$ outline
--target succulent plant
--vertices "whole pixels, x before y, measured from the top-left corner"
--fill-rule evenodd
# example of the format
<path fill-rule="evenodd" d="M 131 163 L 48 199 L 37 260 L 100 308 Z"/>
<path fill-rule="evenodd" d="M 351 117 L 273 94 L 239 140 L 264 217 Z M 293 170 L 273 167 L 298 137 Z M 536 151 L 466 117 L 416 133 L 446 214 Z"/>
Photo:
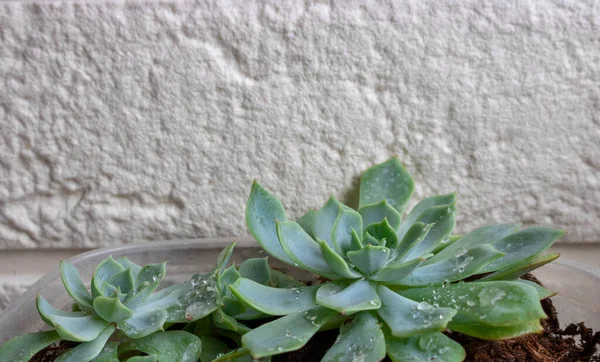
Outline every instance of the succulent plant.
<path fill-rule="evenodd" d="M 553 294 L 538 285 L 519 279 L 524 274 L 555 259 L 559 255 L 542 253 L 565 232 L 543 227 L 531 227 L 521 230 L 519 224 L 504 224 L 482 227 L 463 236 L 451 235 L 455 222 L 455 194 L 429 197 L 421 201 L 402 219 L 402 215 L 413 190 L 413 180 L 396 157 L 367 170 L 361 177 L 358 209 L 354 210 L 331 196 L 321 209 L 309 211 L 296 222 L 288 220 L 281 202 L 255 181 L 247 204 L 246 219 L 249 230 L 261 246 L 271 255 L 283 262 L 324 277 L 328 282 L 304 287 L 274 288 L 243 277 L 237 279 L 229 288 L 239 300 L 264 314 L 282 317 L 243 334 L 242 343 L 255 359 L 295 350 L 302 347 L 317 331 L 339 327 L 339 338 L 322 361 L 379 361 L 387 355 L 394 361 L 418 361 L 436 359 L 461 362 L 465 355 L 463 348 L 441 332 L 448 329 L 483 339 L 505 339 L 541 331 L 540 319 L 546 318 L 539 300 Z"/>

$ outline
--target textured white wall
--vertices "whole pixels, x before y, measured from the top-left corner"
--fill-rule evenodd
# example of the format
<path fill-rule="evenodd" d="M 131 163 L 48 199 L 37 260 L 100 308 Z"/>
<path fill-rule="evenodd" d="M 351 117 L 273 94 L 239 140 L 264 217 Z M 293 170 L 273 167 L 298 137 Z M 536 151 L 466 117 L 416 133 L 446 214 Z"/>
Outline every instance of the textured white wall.
<path fill-rule="evenodd" d="M 398 1 L 392 2 L 344 1 L 116 3 L 0 2 L 0 249 L 28 248 L 95 247 L 135 241 L 189 237 L 245 235 L 244 204 L 254 176 L 283 199 L 292 217 L 325 201 L 329 192 L 351 201 L 362 169 L 397 153 L 417 180 L 415 200 L 434 193 L 459 191 L 458 232 L 488 223 L 512 221 L 558 226 L 569 231 L 565 241 L 598 242 L 600 210 L 600 3 L 596 1 L 497 1 L 488 4 L 478 1 Z"/>

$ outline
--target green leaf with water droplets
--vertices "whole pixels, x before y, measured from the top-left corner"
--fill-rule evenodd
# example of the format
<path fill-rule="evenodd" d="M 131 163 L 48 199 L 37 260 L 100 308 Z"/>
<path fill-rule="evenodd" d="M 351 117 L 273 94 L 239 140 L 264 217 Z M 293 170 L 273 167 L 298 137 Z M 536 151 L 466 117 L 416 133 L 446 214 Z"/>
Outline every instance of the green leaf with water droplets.
<path fill-rule="evenodd" d="M 40 332 L 28 334 L 10 339 L 0 346 L 0 362 L 28 362 L 35 354 L 48 346 L 61 340 L 61 338 L 56 331 L 46 331 L 44 332 Z"/>
<path fill-rule="evenodd" d="M 441 308 L 435 307 L 426 302 L 418 302 L 404 297 L 392 291 L 383 285 L 378 285 L 377 291 L 382 303 L 381 307 L 377 311 L 379 315 L 386 323 L 395 337 L 406 338 L 418 334 L 443 331 L 458 311 L 450 308 Z"/>
<path fill-rule="evenodd" d="M 212 315 L 213 322 L 216 327 L 221 329 L 226 330 L 232 331 L 240 334 L 244 334 L 250 331 L 251 329 L 244 325 L 236 321 L 236 319 L 224 313 L 222 310 L 218 309 Z"/>
<path fill-rule="evenodd" d="M 391 227 L 395 230 L 397 230 L 401 223 L 401 215 L 392 206 L 391 207 L 385 199 L 380 202 L 363 206 L 357 210 L 361 216 L 363 221 L 363 225 L 369 225 L 374 223 L 378 223 L 386 219 Z"/>
<path fill-rule="evenodd" d="M 91 284 L 92 296 L 94 298 L 103 295 L 102 290 L 103 284 L 106 282 L 114 275 L 125 270 L 123 266 L 114 260 L 112 256 L 110 256 L 103 260 L 97 267 L 92 278 Z"/>
<path fill-rule="evenodd" d="M 264 285 L 267 285 L 271 277 L 270 269 L 268 264 L 267 257 L 263 258 L 251 258 L 246 260 L 240 265 L 239 270 L 239 274 L 243 277 Z"/>
<path fill-rule="evenodd" d="M 102 350 L 91 362 L 120 362 L 118 355 L 118 350 L 119 342 L 113 341 L 108 341 L 104 346 Z"/>
<path fill-rule="evenodd" d="M 540 253 L 548 248 L 566 232 L 546 227 L 531 227 L 509 235 L 491 244 L 496 248 L 506 254 L 503 257 L 496 260 L 484 267 L 480 272 L 483 273 L 491 272 L 512 267 L 521 263 L 533 256 Z"/>
<path fill-rule="evenodd" d="M 265 189 L 255 180 L 253 183 L 251 193 L 248 200 L 246 208 L 246 222 L 249 230 L 252 235 L 265 251 L 282 261 L 291 265 L 295 262 L 289 257 L 281 246 L 277 233 L 275 220 L 282 222 L 288 220 L 283 206 L 279 200 Z"/>
<path fill-rule="evenodd" d="M 135 356 L 128 359 L 127 358 L 127 362 L 158 362 L 155 356 L 150 356 L 146 355 L 148 356 Z"/>
<path fill-rule="evenodd" d="M 202 347 L 200 357 L 200 362 L 211 362 L 221 356 L 227 353 L 229 347 L 223 342 L 215 338 L 208 336 L 200 336 Z"/>
<path fill-rule="evenodd" d="M 519 230 L 521 224 L 499 224 L 497 225 L 484 226 L 466 234 L 458 239 L 458 241 L 453 243 L 434 255 L 434 256 L 425 263 L 427 265 L 432 264 L 444 259 L 454 256 L 459 250 L 468 249 L 473 246 L 493 243 Z M 448 240 L 449 243 L 452 240 Z"/>
<path fill-rule="evenodd" d="M 399 239 L 402 239 L 415 222 L 418 222 L 422 214 L 429 208 L 447 205 L 453 205 L 456 201 L 456 196 L 453 192 L 452 194 L 439 195 L 426 198 L 422 200 L 413 207 L 400 226 L 397 233 Z"/>
<path fill-rule="evenodd" d="M 286 315 L 298 311 L 310 309 L 315 307 L 315 297 L 319 285 L 286 289 L 268 287 L 247 279 L 241 278 L 232 285 L 230 287 L 235 296 L 255 309 L 269 315 Z"/>
<path fill-rule="evenodd" d="M 387 353 L 390 359 L 394 362 L 416 362 L 429 361 L 452 362 L 462 362 L 467 355 L 463 347 L 458 343 L 443 334 L 438 332 L 406 338 L 399 338 L 392 336 L 389 332 L 384 329 Z"/>
<path fill-rule="evenodd" d="M 95 311 L 100 317 L 109 322 L 117 323 L 128 319 L 134 315 L 134 311 L 130 309 L 121 303 L 121 301 L 117 298 L 102 297 L 98 297 L 94 299 L 93 307 Z"/>
<path fill-rule="evenodd" d="M 395 249 L 398 244 L 398 237 L 395 231 L 389 223 L 387 219 L 384 218 L 381 222 L 369 224 L 369 225 L 365 227 L 365 231 L 370 235 L 376 239 L 381 242 L 385 239 L 385 246 L 390 248 Z"/>
<path fill-rule="evenodd" d="M 293 313 L 268 323 L 262 325 L 245 334 L 242 338 L 242 345 L 249 350 L 252 356 L 256 359 L 279 354 L 296 350 L 304 346 L 313 335 L 324 325 L 330 320 L 338 315 L 336 312 L 322 307 L 317 307 L 306 311 Z"/>
<path fill-rule="evenodd" d="M 129 352 L 139 351 L 154 357 L 161 362 L 195 362 L 200 358 L 201 342 L 200 338 L 190 333 L 182 331 L 168 331 L 155 333 L 140 339 L 129 340 L 123 343 L 119 348 L 119 354 L 122 355 Z"/>
<path fill-rule="evenodd" d="M 220 294 L 218 290 L 215 273 L 197 274 L 181 285 L 174 296 L 170 296 L 166 299 L 160 302 L 163 308 L 166 308 L 168 313 L 167 322 L 174 323 L 184 323 L 194 321 L 207 315 L 218 308 L 220 304 Z M 176 297 L 176 302 L 170 301 Z M 148 303 L 153 302 L 150 299 Z"/>
<path fill-rule="evenodd" d="M 458 249 L 455 255 L 442 260 L 436 263 L 422 266 L 417 269 L 405 278 L 397 283 L 400 285 L 413 286 L 421 286 L 441 284 L 444 282 L 452 282 L 464 279 L 478 272 L 486 265 L 504 254 L 490 245 L 485 244 L 472 247 L 468 250 L 462 249 Z"/>
<path fill-rule="evenodd" d="M 366 275 L 370 275 L 380 270 L 385 266 L 390 255 L 390 251 L 387 247 L 379 246 L 367 245 L 360 250 L 348 252 L 347 256 L 352 263 L 356 266 L 356 268 Z"/>
<path fill-rule="evenodd" d="M 317 292 L 316 299 L 317 304 L 339 312 L 344 315 L 349 315 L 361 311 L 379 309 L 381 302 L 376 291 L 376 285 L 370 281 L 364 280 L 358 280 L 345 287 L 345 283 L 339 283 L 331 282 L 321 285 Z"/>
<path fill-rule="evenodd" d="M 286 253 L 293 261 L 304 269 L 313 273 L 329 278 L 337 279 L 336 275 L 330 268 L 321 254 L 320 248 L 317 242 L 312 239 L 297 223 L 290 221 L 288 222 L 277 222 L 277 230 L 281 244 Z"/>
<path fill-rule="evenodd" d="M 501 340 L 510 339 L 533 333 L 539 333 L 544 331 L 539 319 L 535 319 L 533 320 L 527 320 L 524 322 L 506 326 L 495 326 L 491 327 L 487 324 L 474 322 L 475 321 L 468 322 L 454 323 L 449 326 L 452 330 L 458 332 L 481 339 L 492 340 Z"/>
<path fill-rule="evenodd" d="M 142 267 L 137 276 L 135 280 L 135 287 L 138 288 L 147 284 L 155 286 L 154 289 L 157 287 L 164 277 L 166 273 L 166 262 L 155 264 L 149 264 Z"/>
<path fill-rule="evenodd" d="M 403 166 L 397 157 L 392 157 L 389 160 L 374 166 L 366 170 L 361 177 L 359 196 L 359 207 L 379 202 L 385 200 L 401 214 L 403 211 L 414 190 L 414 183 L 409 173 Z"/>
<path fill-rule="evenodd" d="M 60 355 L 55 361 L 58 362 L 74 362 L 89 361 L 95 358 L 100 354 L 108 340 L 115 330 L 114 325 L 109 325 L 93 340 L 88 342 L 82 343 Z"/>
<path fill-rule="evenodd" d="M 434 224 L 426 224 L 419 222 L 417 222 L 412 225 L 397 244 L 395 250 L 396 248 L 397 258 L 402 260 L 406 254 L 413 248 L 423 241 L 423 240 L 431 229 Z"/>
<path fill-rule="evenodd" d="M 553 261 L 559 257 L 559 253 L 552 253 L 548 254 L 539 254 L 527 259 L 521 263 L 504 269 L 499 270 L 484 277 L 478 280 L 482 281 L 505 280 L 512 280 L 520 277 L 536 269 Z"/>
<path fill-rule="evenodd" d="M 117 324 L 119 328 L 126 335 L 131 338 L 141 338 L 161 330 L 167 319 L 167 311 L 164 309 L 155 309 L 145 306 L 136 310 L 131 318 Z"/>
<path fill-rule="evenodd" d="M 408 251 L 402 258 L 409 260 L 435 250 L 437 246 L 445 240 L 455 227 L 455 204 L 449 204 L 447 205 L 434 206 L 427 209 L 417 218 L 417 222 L 421 222 L 425 224 L 433 224 L 431 228 L 422 240 Z"/>
<path fill-rule="evenodd" d="M 86 307 L 91 308 L 93 300 L 91 295 L 84 285 L 84 284 L 77 269 L 71 264 L 61 260 L 60 267 L 60 272 L 62 281 L 68 293 L 75 301 L 81 305 Z"/>
<path fill-rule="evenodd" d="M 256 361 L 250 354 L 250 352 L 245 348 L 239 348 L 216 358 L 211 362 L 252 362 Z M 259 362 L 268 362 L 272 359 L 268 358 L 262 358 Z"/>
<path fill-rule="evenodd" d="M 332 347 L 327 352 L 321 361 L 325 362 L 369 361 L 380 361 L 385 357 L 386 351 L 384 336 L 376 317 L 367 312 L 360 312 L 350 321 L 344 324 L 340 328 L 340 335 Z"/>
<path fill-rule="evenodd" d="M 551 291 L 536 283 L 528 280 L 518 279 L 514 281 L 517 282 L 532 286 L 533 287 L 537 290 L 539 299 L 542 300 L 553 296 L 557 294 L 556 293 Z"/>
<path fill-rule="evenodd" d="M 363 223 L 362 219 L 359 213 L 349 208 L 340 208 L 338 215 L 331 232 L 331 238 L 336 251 L 342 255 L 352 249 L 352 229 L 359 233 L 362 233 Z"/>
<path fill-rule="evenodd" d="M 345 278 L 352 279 L 356 279 L 362 277 L 362 274 L 350 268 L 348 264 L 344 259 L 344 258 L 337 253 L 324 241 L 318 240 L 322 255 L 324 259 L 333 272 L 339 276 Z"/>

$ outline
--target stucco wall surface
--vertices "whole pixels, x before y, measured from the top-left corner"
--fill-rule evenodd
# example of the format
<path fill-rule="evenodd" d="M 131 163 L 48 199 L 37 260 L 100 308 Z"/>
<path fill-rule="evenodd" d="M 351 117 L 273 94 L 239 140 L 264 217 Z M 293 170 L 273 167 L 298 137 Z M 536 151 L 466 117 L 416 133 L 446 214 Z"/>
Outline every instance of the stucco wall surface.
<path fill-rule="evenodd" d="M 563 241 L 594 242 L 600 239 L 600 2 L 593 1 L 393 1 L 310 1 L 86 2 L 0 2 L 0 248 L 88 248 L 146 240 L 194 237 L 247 235 L 242 213 L 253 177 L 280 196 L 292 217 L 323 203 L 330 192 L 353 203 L 360 171 L 397 153 L 412 173 L 417 185 L 413 202 L 434 193 L 458 191 L 458 233 L 489 223 L 522 221 L 526 224 L 553 225 L 570 231 Z"/>

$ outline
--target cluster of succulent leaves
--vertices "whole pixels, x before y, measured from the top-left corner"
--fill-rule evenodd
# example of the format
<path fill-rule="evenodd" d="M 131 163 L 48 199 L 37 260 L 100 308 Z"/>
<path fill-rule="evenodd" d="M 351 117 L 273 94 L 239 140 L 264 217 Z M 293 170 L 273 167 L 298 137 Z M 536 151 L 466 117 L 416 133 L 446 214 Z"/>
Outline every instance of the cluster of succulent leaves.
<path fill-rule="evenodd" d="M 519 224 L 502 224 L 483 227 L 462 236 L 451 235 L 455 224 L 455 194 L 430 197 L 418 202 L 403 219 L 404 210 L 413 191 L 413 181 L 396 157 L 366 170 L 361 179 L 358 209 L 354 210 L 331 197 L 320 210 L 311 210 L 295 222 L 288 220 L 281 202 L 257 183 L 253 184 L 246 211 L 246 222 L 251 233 L 265 251 L 282 262 L 320 276 L 318 282 L 308 285 L 270 267 L 266 258 L 247 259 L 238 267 L 231 264 L 234 243 L 225 248 L 217 258 L 215 270 L 156 291 L 166 272 L 166 263 L 139 266 L 126 258 L 107 258 L 97 266 L 88 291 L 75 266 L 61 262 L 61 277 L 67 291 L 74 301 L 71 312 L 57 309 L 40 296 L 36 299 L 39 314 L 51 329 L 14 338 L 0 347 L 0 361 L 28 361 L 35 353 L 60 340 L 76 342 L 56 359 L 61 362 L 116 362 L 269 361 L 272 356 L 296 350 L 303 346 L 319 331 L 339 329 L 339 336 L 322 361 L 381 361 L 386 355 L 393 361 L 421 361 L 425 360 L 462 361 L 465 356 L 464 348 L 441 332 L 451 330 L 482 339 L 499 340 L 541 331 L 540 319 L 547 318 L 539 302 L 553 293 L 534 283 L 520 279 L 523 275 L 557 258 L 558 254 L 544 254 L 545 250 L 562 235 L 562 231 L 540 227 L 521 228 Z"/>

